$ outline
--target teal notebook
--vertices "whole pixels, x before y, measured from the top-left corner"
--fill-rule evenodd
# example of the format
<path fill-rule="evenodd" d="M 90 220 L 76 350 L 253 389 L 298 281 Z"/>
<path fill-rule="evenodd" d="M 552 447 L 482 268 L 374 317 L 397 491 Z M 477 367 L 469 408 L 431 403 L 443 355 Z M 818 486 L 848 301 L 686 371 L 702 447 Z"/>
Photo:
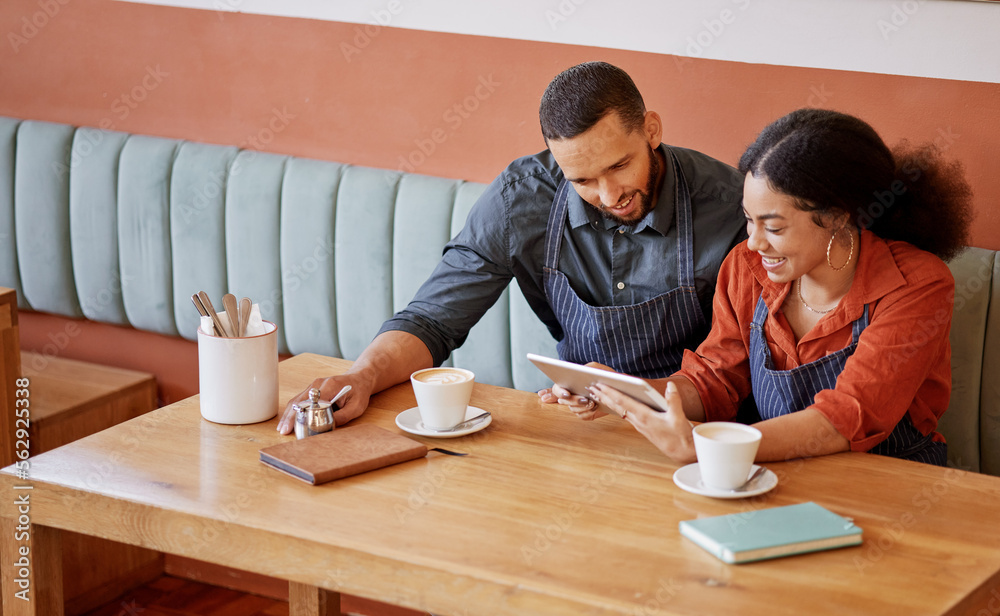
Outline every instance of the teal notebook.
<path fill-rule="evenodd" d="M 862 540 L 862 530 L 853 524 L 852 520 L 838 515 L 812 502 L 680 522 L 679 529 L 682 535 L 727 563 L 743 563 L 788 555 L 860 544 Z"/>

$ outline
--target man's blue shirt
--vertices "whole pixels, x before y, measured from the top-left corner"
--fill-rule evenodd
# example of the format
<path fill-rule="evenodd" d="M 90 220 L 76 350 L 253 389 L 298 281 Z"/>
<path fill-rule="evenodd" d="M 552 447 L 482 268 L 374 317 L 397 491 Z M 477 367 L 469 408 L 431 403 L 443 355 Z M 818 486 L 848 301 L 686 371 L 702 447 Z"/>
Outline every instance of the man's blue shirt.
<path fill-rule="evenodd" d="M 495 302 L 512 279 L 516 279 L 525 299 L 558 341 L 564 334 L 546 299 L 542 279 L 546 229 L 552 201 L 563 174 L 548 150 L 513 161 L 488 187 L 469 213 L 465 226 L 446 247 L 441 261 L 407 306 L 387 321 L 379 331 L 399 330 L 409 332 L 424 341 L 437 365 L 464 341 L 470 329 Z M 558 266 L 580 298 L 594 306 L 625 306 L 643 302 L 677 288 L 677 230 L 674 222 L 676 182 L 668 153 L 665 178 L 656 207 L 635 225 L 622 225 L 607 219 L 570 189 L 568 215 Z M 694 232 L 694 274 L 699 300 L 708 320 L 719 267 L 731 248 L 746 238 L 746 224 L 741 207 L 743 179 L 735 169 L 699 152 L 660 144 L 661 150 L 676 155 L 690 192 Z"/>

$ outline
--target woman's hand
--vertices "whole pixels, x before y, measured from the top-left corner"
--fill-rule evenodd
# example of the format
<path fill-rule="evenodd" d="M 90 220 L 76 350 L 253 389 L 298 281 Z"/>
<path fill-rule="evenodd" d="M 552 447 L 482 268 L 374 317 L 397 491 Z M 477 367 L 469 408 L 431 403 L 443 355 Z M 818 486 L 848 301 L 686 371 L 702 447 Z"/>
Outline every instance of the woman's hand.
<path fill-rule="evenodd" d="M 659 412 L 607 385 L 595 384 L 588 389 L 593 399 L 623 417 L 670 459 L 679 463 L 690 463 L 696 461 L 692 432 L 692 425 L 685 415 L 681 396 L 675 383 L 667 382 L 665 396 L 668 406 L 668 412 Z"/>

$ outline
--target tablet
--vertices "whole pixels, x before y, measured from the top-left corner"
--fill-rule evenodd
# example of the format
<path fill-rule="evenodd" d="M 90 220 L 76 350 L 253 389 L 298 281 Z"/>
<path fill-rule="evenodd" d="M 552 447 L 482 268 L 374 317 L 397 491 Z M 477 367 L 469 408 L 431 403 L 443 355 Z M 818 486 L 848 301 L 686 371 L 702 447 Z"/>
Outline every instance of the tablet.
<path fill-rule="evenodd" d="M 644 380 L 640 378 L 534 354 L 528 353 L 526 357 L 555 383 L 576 395 L 589 397 L 586 388 L 596 381 L 610 386 L 658 411 L 666 411 L 668 407 L 664 396 Z"/>

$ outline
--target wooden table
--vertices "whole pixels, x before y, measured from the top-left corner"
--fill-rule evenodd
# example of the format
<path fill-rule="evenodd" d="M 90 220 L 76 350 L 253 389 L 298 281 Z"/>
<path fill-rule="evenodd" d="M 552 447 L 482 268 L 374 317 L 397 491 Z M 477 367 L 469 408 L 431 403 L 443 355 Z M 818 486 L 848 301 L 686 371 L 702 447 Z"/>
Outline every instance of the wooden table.
<path fill-rule="evenodd" d="M 670 480 L 676 467 L 624 422 L 611 417 L 584 423 L 557 408 L 540 405 L 534 394 L 477 384 L 472 404 L 494 412 L 493 426 L 475 434 L 447 441 L 423 440 L 472 454 L 462 459 L 433 453 L 425 458 L 312 488 L 259 463 L 258 449 L 288 439 L 275 433 L 276 420 L 248 426 L 217 425 L 200 419 L 197 397 L 179 402 L 32 459 L 30 479 L 18 479 L 10 466 L 0 474 L 4 614 L 61 614 L 58 551 L 60 530 L 75 531 L 290 580 L 292 614 L 335 614 L 340 591 L 439 614 L 796 614 L 996 614 L 1000 609 L 1000 478 L 862 454 L 846 454 L 769 465 L 781 481 L 769 494 L 742 500 L 715 500 L 680 491 Z M 680 520 L 811 501 L 851 518 L 864 529 L 864 545 L 743 565 L 726 565 L 678 534 Z M 348 362 L 302 354 L 280 364 L 282 400 L 305 388 L 314 376 L 345 370 Z M 20 540 L 14 540 L 19 513 L 15 498 L 30 497 L 30 603 L 16 598 Z M 411 389 L 404 384 L 375 397 L 362 419 L 395 430 L 394 415 L 415 405 Z"/>

